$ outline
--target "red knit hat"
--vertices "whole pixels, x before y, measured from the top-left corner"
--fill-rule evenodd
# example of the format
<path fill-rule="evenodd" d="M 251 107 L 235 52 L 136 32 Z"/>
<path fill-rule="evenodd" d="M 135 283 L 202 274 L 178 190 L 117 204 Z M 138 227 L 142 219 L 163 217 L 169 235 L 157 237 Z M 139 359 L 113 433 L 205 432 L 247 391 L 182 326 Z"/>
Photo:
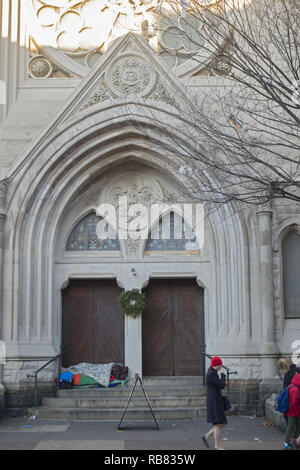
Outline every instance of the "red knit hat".
<path fill-rule="evenodd" d="M 220 358 L 216 356 L 217 357 L 213 357 L 211 360 L 211 365 L 212 367 L 216 367 L 222 365 L 222 360 Z"/>

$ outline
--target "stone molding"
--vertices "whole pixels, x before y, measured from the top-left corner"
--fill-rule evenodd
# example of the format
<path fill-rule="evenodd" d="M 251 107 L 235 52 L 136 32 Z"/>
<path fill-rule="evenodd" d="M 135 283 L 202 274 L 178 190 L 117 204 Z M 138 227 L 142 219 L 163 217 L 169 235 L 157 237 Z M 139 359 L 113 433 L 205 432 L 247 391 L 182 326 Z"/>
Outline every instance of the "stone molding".
<path fill-rule="evenodd" d="M 0 215 L 5 215 L 6 211 L 6 209 L 7 195 L 9 182 L 8 179 L 2 179 L 4 180 L 0 180 Z"/>

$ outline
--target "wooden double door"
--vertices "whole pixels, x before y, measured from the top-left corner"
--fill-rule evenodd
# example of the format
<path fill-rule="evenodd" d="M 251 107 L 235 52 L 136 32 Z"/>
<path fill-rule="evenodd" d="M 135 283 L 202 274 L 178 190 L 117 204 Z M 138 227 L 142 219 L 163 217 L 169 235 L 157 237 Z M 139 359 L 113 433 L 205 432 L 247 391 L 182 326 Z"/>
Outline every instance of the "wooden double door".
<path fill-rule="evenodd" d="M 62 300 L 62 366 L 67 367 L 81 362 L 96 363 L 103 363 L 120 362 L 124 364 L 124 315 L 118 300 L 121 290 L 117 285 L 115 280 L 72 280 L 66 290 L 63 291 Z"/>
<path fill-rule="evenodd" d="M 143 376 L 197 376 L 202 375 L 203 369 L 202 353 L 205 340 L 204 325 L 204 300 L 203 289 L 198 286 L 195 279 L 152 279 L 145 290 L 147 300 L 146 307 L 142 318 Z"/>

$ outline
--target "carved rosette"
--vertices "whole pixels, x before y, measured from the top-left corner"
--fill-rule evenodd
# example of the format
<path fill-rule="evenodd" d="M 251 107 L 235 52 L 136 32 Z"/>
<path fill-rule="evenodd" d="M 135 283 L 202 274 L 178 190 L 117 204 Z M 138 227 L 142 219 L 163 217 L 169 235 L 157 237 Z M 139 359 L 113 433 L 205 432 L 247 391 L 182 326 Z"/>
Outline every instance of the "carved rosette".
<path fill-rule="evenodd" d="M 0 215 L 5 215 L 6 204 L 7 198 L 8 184 L 8 180 L 6 179 L 4 179 L 0 181 Z"/>
<path fill-rule="evenodd" d="M 52 75 L 53 70 L 53 66 L 52 64 L 46 57 L 39 55 L 30 60 L 28 67 L 29 75 L 33 78 L 43 79 L 48 78 Z"/>
<path fill-rule="evenodd" d="M 225 76 L 230 75 L 230 74 L 232 70 L 232 65 L 230 56 L 226 54 L 220 54 L 215 57 L 210 64 L 210 68 L 214 73 L 218 75 Z"/>
<path fill-rule="evenodd" d="M 107 86 L 113 94 L 120 97 L 123 96 L 134 96 L 143 97 L 148 95 L 154 88 L 156 81 L 156 73 L 146 59 L 136 53 L 128 53 L 120 56 L 108 67 L 105 76 L 105 81 Z"/>

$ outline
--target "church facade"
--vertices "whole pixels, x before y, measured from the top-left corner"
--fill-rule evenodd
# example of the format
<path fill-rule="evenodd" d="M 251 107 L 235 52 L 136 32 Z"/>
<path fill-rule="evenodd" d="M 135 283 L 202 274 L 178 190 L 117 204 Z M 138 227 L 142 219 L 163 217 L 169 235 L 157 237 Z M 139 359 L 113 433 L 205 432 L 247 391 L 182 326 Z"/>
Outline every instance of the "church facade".
<path fill-rule="evenodd" d="M 148 207 L 161 202 L 169 204 L 171 226 L 177 203 L 195 202 L 174 148 L 168 151 L 148 137 L 155 126 L 168 124 L 170 132 L 185 138 L 174 108 L 174 99 L 183 105 L 191 91 L 218 84 L 220 77 L 217 63 L 215 75 L 208 77 L 205 70 L 191 60 L 177 59 L 176 52 L 183 45 L 172 43 L 172 27 L 162 22 L 155 32 L 149 26 L 159 21 L 159 1 L 75 1 L 3 0 L 1 16 L 1 79 L 2 84 L 0 134 L 0 293 L 1 340 L 5 355 L 0 365 L 3 405 L 12 410 L 32 404 L 34 371 L 61 352 L 65 364 L 83 362 L 121 362 L 129 367 L 131 376 L 138 372 L 141 376 L 201 376 L 205 370 L 202 353 L 221 356 L 226 366 L 237 373 L 232 389 L 234 399 L 244 413 L 262 407 L 263 399 L 280 385 L 277 363 L 279 357 L 292 355 L 300 338 L 299 294 L 295 290 L 293 281 L 299 272 L 300 234 L 300 215 L 296 204 L 279 201 L 271 205 L 234 212 L 229 205 L 204 217 L 203 245 L 194 240 L 178 240 L 171 234 L 167 240 L 112 237 L 101 243 L 97 237 L 98 206 L 108 204 L 118 207 L 121 196 L 129 203 Z M 146 311 L 136 319 L 123 315 L 118 299 L 122 290 L 137 289 L 146 293 Z M 46 393 L 53 390 L 56 366 L 55 362 L 39 376 Z M 159 227 L 159 218 L 153 224 Z"/>

